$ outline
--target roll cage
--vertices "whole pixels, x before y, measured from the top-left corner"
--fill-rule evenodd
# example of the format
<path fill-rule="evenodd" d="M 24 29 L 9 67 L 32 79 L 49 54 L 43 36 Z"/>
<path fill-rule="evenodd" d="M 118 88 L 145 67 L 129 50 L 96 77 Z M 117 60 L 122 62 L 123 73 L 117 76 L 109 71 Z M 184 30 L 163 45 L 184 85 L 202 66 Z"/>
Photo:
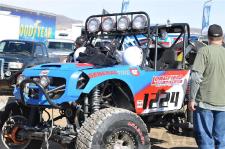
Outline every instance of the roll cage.
<path fill-rule="evenodd" d="M 183 69 L 185 65 L 185 49 L 189 43 L 190 33 L 190 28 L 188 24 L 186 23 L 177 23 L 164 25 L 160 25 L 150 26 L 150 18 L 148 14 L 144 12 L 140 11 L 140 12 L 117 13 L 116 13 L 100 15 L 93 15 L 87 18 L 86 22 L 85 23 L 85 35 L 87 38 L 87 43 L 85 44 L 91 44 L 94 39 L 98 38 L 102 38 L 102 39 L 106 38 L 110 40 L 118 40 L 120 44 L 119 46 L 119 50 L 121 50 L 127 36 L 132 36 L 138 46 L 143 46 L 143 44 L 138 38 L 139 35 L 143 35 L 145 38 L 145 45 L 143 49 L 144 56 L 142 65 L 141 66 L 142 68 L 147 67 L 149 67 L 148 63 L 149 59 L 149 56 L 153 53 L 154 53 L 154 64 L 153 67 L 155 71 L 157 71 L 157 67 L 158 47 L 164 48 L 168 48 L 159 43 L 158 40 L 160 38 L 160 34 L 162 30 L 166 31 L 168 34 L 173 33 L 177 34 L 177 36 L 175 40 L 172 44 L 170 48 L 172 48 L 177 44 L 179 43 L 183 45 L 182 48 L 182 57 L 183 57 L 182 61 L 182 65 L 180 69 Z M 145 28 L 140 30 L 134 29 L 132 27 L 133 20 L 136 15 L 143 15 L 146 17 L 146 21 Z M 131 21 L 129 27 L 125 30 L 124 31 L 120 31 L 117 29 L 118 19 L 123 16 L 127 16 Z M 114 20 L 114 26 L 112 30 L 107 32 L 103 30 L 101 25 L 105 17 L 112 17 Z M 88 31 L 88 23 L 92 18 L 97 18 L 100 22 L 100 26 L 98 31 L 92 33 Z M 152 42 L 155 46 L 154 52 L 153 52 L 150 49 Z"/>
<path fill-rule="evenodd" d="M 100 15 L 93 15 L 87 18 L 86 22 L 85 23 L 85 34 L 88 40 L 87 44 L 90 44 L 94 39 L 99 38 L 107 38 L 111 40 L 118 40 L 120 44 L 118 49 L 121 50 L 122 48 L 123 43 L 125 42 L 125 38 L 128 36 L 133 36 L 134 39 L 139 46 L 141 46 L 141 44 L 138 39 L 137 35 L 138 35 L 142 34 L 146 36 L 148 41 L 149 41 L 150 37 L 150 19 L 148 14 L 144 12 L 140 11 L 141 12 L 136 12 L 120 13 L 116 13 Z M 108 32 L 103 31 L 103 30 L 100 24 L 100 26 L 99 30 L 96 32 L 92 33 L 88 31 L 88 22 L 93 18 L 98 18 L 101 24 L 106 17 L 112 17 L 115 21 L 113 30 Z M 132 28 L 132 25 L 134 17 L 138 15 L 142 15 L 145 16 L 146 20 L 146 23 L 144 29 L 137 30 Z M 118 19 L 123 16 L 125 16 L 129 18 L 130 19 L 130 23 L 128 28 L 127 29 L 123 31 L 120 31 L 117 29 Z M 142 65 L 144 66 L 145 62 L 146 59 L 149 51 L 147 47 L 146 49 L 143 49 L 144 56 L 144 60 Z M 147 42 L 147 46 L 149 43 L 150 42 Z"/>
<path fill-rule="evenodd" d="M 175 24 L 161 25 L 151 26 L 150 29 L 150 41 L 154 46 L 154 68 L 155 72 L 157 70 L 158 54 L 158 48 L 162 48 L 166 49 L 167 48 L 171 49 L 175 47 L 178 44 L 182 44 L 182 53 L 181 51 L 182 57 L 182 65 L 180 69 L 183 69 L 185 65 L 185 50 L 188 45 L 189 45 L 190 41 L 190 28 L 188 24 L 186 23 L 173 23 Z M 175 37 L 170 37 L 168 38 L 173 38 L 174 40 L 175 41 L 171 42 L 171 46 L 167 47 L 166 47 L 158 41 L 161 37 L 162 35 L 162 32 L 166 32 L 168 34 L 176 34 Z M 153 51 L 150 51 L 150 55 L 151 53 Z"/>

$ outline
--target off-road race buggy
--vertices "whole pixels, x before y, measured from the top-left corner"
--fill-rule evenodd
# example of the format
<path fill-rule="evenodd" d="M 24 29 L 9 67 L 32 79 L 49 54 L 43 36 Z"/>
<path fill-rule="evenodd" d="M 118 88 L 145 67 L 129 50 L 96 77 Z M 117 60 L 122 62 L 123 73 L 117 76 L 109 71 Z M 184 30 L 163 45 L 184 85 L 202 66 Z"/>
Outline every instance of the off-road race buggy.
<path fill-rule="evenodd" d="M 85 48 L 76 51 L 83 51 L 83 53 L 79 53 L 75 63 L 57 64 L 46 64 L 27 69 L 23 73 L 18 79 L 18 83 L 15 89 L 14 93 L 20 113 L 9 118 L 5 123 L 2 129 L 2 139 L 4 144 L 9 148 L 15 149 L 20 148 L 41 148 L 41 144 L 44 142 L 48 145 L 49 139 L 70 148 L 87 149 L 91 148 L 96 149 L 100 148 L 109 149 L 149 149 L 151 146 L 147 126 L 152 126 L 157 123 L 162 124 L 168 129 L 177 131 L 185 125 L 190 123 L 187 117 L 186 102 L 186 93 L 188 86 L 190 71 L 191 47 L 187 52 L 186 50 L 189 43 L 189 25 L 185 23 L 164 25 L 160 26 L 150 27 L 150 20 L 148 15 L 144 12 L 131 12 L 127 13 L 120 13 L 90 16 L 86 21 L 85 27 L 87 39 Z M 158 43 L 158 39 L 166 35 L 165 33 L 174 33 L 178 35 L 176 39 L 170 46 Z M 111 39 L 111 43 L 102 47 L 94 47 L 92 42 L 103 37 Z M 133 46 L 121 51 L 123 45 L 127 36 L 132 36 L 135 40 L 137 46 Z M 54 124 L 54 122 L 63 118 L 64 116 L 67 120 L 67 127 L 61 127 Z M 147 43 L 141 44 L 137 37 L 140 34 L 146 36 Z M 53 109 L 58 109 L 60 114 L 57 118 L 53 116 Z M 47 120 L 43 118 L 43 113 L 47 113 L 49 117 Z M 52 114 L 50 115 L 48 109 L 52 109 Z M 178 55 L 182 56 L 180 60 L 177 59 Z"/>

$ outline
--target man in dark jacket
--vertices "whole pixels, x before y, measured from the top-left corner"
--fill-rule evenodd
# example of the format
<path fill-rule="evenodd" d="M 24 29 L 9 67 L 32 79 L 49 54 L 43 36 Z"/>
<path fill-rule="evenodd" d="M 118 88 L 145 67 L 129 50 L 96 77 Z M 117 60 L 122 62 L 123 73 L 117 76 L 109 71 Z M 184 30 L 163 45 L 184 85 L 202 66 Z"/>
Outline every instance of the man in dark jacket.
<path fill-rule="evenodd" d="M 80 36 L 76 39 L 75 43 L 75 47 L 74 52 L 70 53 L 67 59 L 67 62 L 74 62 L 74 54 L 77 49 L 83 46 L 84 46 L 84 45 L 86 41 L 86 40 L 85 36 Z"/>
<path fill-rule="evenodd" d="M 191 81 L 191 89 L 189 105 L 188 104 L 189 110 L 194 111 L 194 129 L 197 143 L 200 149 L 225 149 L 225 57 L 225 49 L 222 45 L 223 41 L 223 33 L 222 28 L 218 25 L 214 24 L 209 27 L 208 31 L 208 35 L 209 45 L 202 48 L 198 51 L 192 70 Z"/>

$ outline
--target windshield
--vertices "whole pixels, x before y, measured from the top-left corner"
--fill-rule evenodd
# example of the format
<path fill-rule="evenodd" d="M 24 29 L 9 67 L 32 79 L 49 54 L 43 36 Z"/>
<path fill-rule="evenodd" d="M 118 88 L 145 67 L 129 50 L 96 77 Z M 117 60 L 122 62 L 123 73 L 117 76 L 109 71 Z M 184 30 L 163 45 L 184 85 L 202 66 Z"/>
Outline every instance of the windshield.
<path fill-rule="evenodd" d="M 16 53 L 30 54 L 29 55 L 33 52 L 32 51 L 33 44 L 29 42 L 13 41 L 4 41 L 0 42 L 0 52 Z"/>
<path fill-rule="evenodd" d="M 50 49 L 54 49 L 69 50 L 74 50 L 74 43 L 60 42 L 49 42 L 48 44 L 48 48 Z"/>

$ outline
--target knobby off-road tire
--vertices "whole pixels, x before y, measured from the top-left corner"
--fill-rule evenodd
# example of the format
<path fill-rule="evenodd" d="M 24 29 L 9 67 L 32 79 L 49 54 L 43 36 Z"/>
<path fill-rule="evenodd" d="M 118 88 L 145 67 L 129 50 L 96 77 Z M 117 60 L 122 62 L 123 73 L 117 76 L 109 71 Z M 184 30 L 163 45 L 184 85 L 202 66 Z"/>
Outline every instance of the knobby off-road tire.
<path fill-rule="evenodd" d="M 150 140 L 147 129 L 145 124 L 140 117 L 133 113 L 127 110 L 118 108 L 107 108 L 96 112 L 89 117 L 83 124 L 80 130 L 77 138 L 76 147 L 78 149 L 112 149 L 116 148 L 133 149 L 149 149 L 151 148 L 150 144 Z"/>

